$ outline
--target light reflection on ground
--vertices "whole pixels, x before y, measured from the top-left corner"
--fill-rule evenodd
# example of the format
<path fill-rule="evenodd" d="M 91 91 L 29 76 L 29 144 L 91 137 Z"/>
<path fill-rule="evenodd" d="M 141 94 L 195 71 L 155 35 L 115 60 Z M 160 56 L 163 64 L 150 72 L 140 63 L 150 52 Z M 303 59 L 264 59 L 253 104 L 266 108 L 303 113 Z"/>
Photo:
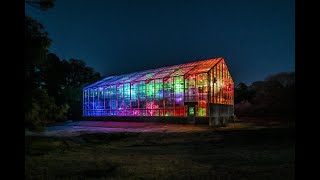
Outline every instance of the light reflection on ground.
<path fill-rule="evenodd" d="M 47 127 L 45 131 L 40 133 L 31 132 L 27 130 L 25 131 L 25 135 L 48 136 L 77 136 L 82 134 L 99 133 L 105 133 L 128 132 L 140 132 L 142 133 L 146 132 L 155 133 L 186 133 L 196 132 L 213 131 L 219 131 L 241 129 L 247 129 L 266 128 L 260 125 L 258 126 L 251 123 L 238 122 L 234 123 L 229 123 L 226 127 L 214 128 L 207 125 L 178 124 L 171 124 L 148 122 L 125 122 L 103 121 L 75 121 L 73 122 L 68 122 L 62 123 Z"/>
<path fill-rule="evenodd" d="M 114 122 L 108 121 L 110 122 L 104 121 L 77 121 L 73 122 L 69 122 L 63 123 L 56 125 L 47 127 L 46 131 L 41 133 L 34 133 L 26 130 L 26 135 L 33 135 L 56 136 L 76 136 L 81 134 L 96 133 L 104 133 L 125 132 L 156 132 L 160 133 L 181 132 L 195 132 L 206 131 L 212 129 L 211 127 L 204 125 L 177 124 L 170 124 L 147 122 Z"/>

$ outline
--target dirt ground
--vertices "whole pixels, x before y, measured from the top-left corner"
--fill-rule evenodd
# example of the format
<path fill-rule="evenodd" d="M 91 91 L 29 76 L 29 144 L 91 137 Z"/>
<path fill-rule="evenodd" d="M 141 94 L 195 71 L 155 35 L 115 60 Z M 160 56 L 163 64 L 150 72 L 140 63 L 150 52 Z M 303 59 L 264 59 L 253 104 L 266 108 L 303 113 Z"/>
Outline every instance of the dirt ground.
<path fill-rule="evenodd" d="M 251 119 L 243 119 L 240 121 L 232 122 L 225 127 L 217 128 L 210 127 L 206 125 L 177 124 L 170 124 L 147 122 L 126 122 L 88 121 L 78 121 L 61 123 L 51 126 L 47 127 L 45 131 L 40 133 L 36 133 L 26 130 L 25 134 L 28 135 L 51 136 L 66 136 L 64 137 L 73 136 L 78 136 L 82 134 L 103 133 L 128 132 L 152 132 L 163 133 L 186 132 L 202 132 L 216 130 L 229 130 L 255 128 L 264 128 L 273 125 L 277 125 L 277 122 L 271 121 L 267 124 L 263 123 L 258 124 Z"/>
<path fill-rule="evenodd" d="M 295 163 L 295 131 L 294 126 L 269 120 L 266 122 L 260 123 L 249 121 L 241 121 L 229 124 L 226 128 L 214 128 L 205 126 L 174 124 L 140 123 L 110 122 L 70 122 L 48 127 L 44 133 L 33 133 L 26 131 L 25 166 L 25 179 L 159 179 L 180 179 L 243 180 L 247 179 L 254 180 L 258 179 L 289 180 L 294 179 Z"/>

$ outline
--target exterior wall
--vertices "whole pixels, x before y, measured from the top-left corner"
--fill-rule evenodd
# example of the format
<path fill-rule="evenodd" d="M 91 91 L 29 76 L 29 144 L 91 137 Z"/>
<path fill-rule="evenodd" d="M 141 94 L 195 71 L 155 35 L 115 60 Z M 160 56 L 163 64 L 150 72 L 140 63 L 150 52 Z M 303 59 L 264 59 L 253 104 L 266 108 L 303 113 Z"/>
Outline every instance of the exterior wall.
<path fill-rule="evenodd" d="M 204 64 L 203 68 L 193 68 L 188 66 L 176 65 L 179 69 L 167 69 L 163 71 L 155 72 L 151 72 L 142 75 L 134 81 L 130 81 L 130 78 L 135 76 L 135 73 L 117 78 L 114 84 L 103 85 L 103 83 L 97 83 L 97 85 L 83 90 L 83 116 L 87 117 L 92 116 L 96 117 L 99 116 L 175 116 L 182 117 L 188 114 L 188 107 L 184 102 L 197 102 L 194 111 L 195 117 L 208 117 L 214 111 L 219 111 L 223 109 L 214 106 L 209 108 L 209 103 L 229 105 L 233 106 L 233 82 L 229 72 L 223 59 L 210 69 L 206 70 L 209 66 Z M 206 71 L 202 72 L 204 68 Z"/>
<path fill-rule="evenodd" d="M 225 63 L 223 59 L 215 66 L 209 71 L 209 85 L 210 83 L 209 90 L 209 102 L 211 103 L 220 104 L 224 104 L 233 105 L 234 103 L 234 83 L 229 72 Z"/>

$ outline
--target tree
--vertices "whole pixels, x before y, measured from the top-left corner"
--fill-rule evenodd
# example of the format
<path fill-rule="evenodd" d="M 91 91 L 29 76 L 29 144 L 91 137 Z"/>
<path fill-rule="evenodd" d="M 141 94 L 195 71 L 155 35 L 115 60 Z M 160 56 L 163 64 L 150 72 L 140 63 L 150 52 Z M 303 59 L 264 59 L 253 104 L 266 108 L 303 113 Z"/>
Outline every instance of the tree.
<path fill-rule="evenodd" d="M 67 62 L 66 74 L 65 79 L 65 83 L 64 88 L 62 93 L 63 99 L 63 101 L 68 103 L 71 107 L 70 111 L 69 118 L 74 119 L 80 119 L 82 115 L 82 98 L 83 98 L 82 94 L 82 90 L 84 87 L 101 79 L 101 75 L 92 68 L 87 66 L 85 62 L 81 60 L 73 59 L 71 59 L 63 62 Z"/>
<path fill-rule="evenodd" d="M 251 101 L 251 100 L 254 96 L 255 92 L 252 88 L 247 86 L 246 84 L 241 82 L 242 83 L 239 83 L 235 89 L 235 102 L 236 104 L 242 102 L 247 101 Z"/>
<path fill-rule="evenodd" d="M 29 66 L 30 65 L 36 65 L 44 62 L 47 54 L 48 50 L 47 50 L 51 44 L 51 40 L 49 37 L 42 24 L 41 24 L 32 18 L 32 17 L 25 15 L 25 65 Z M 25 3 L 30 6 L 40 10 L 45 11 L 54 6 L 54 0 L 26 0 Z M 28 72 L 32 71 L 29 67 Z"/>
<path fill-rule="evenodd" d="M 24 45 L 25 50 L 24 55 L 24 71 L 25 75 L 24 82 L 24 105 L 26 121 L 29 121 L 25 124 L 29 124 L 34 121 L 34 125 L 39 124 L 36 117 L 34 112 L 32 116 L 29 115 L 38 107 L 35 104 L 36 99 L 34 99 L 33 95 L 35 90 L 36 91 L 38 86 L 34 78 L 35 76 L 36 66 L 45 62 L 47 53 L 48 53 L 48 49 L 51 44 L 51 40 L 49 37 L 42 24 L 41 24 L 29 16 L 25 15 L 25 41 Z M 25 2 L 26 4 L 38 9 L 44 11 L 52 7 L 53 7 L 53 0 L 26 0 Z"/>
<path fill-rule="evenodd" d="M 283 72 L 269 76 L 264 80 L 267 81 L 276 81 L 278 82 L 284 87 L 292 86 L 295 82 L 295 72 Z"/>
<path fill-rule="evenodd" d="M 85 62 L 83 60 L 79 60 L 75 59 L 71 58 L 73 59 L 68 60 L 69 65 L 68 74 L 66 78 L 66 83 L 67 86 L 78 87 L 82 87 L 89 84 L 94 82 L 101 78 L 101 77 L 100 73 L 96 72 L 93 68 L 87 66 Z"/>
<path fill-rule="evenodd" d="M 67 77 L 68 66 L 67 62 L 63 61 L 61 61 L 59 57 L 52 53 L 47 54 L 47 59 L 45 63 L 36 67 L 40 70 L 36 73 L 37 81 L 38 87 L 40 87 L 47 90 L 49 96 L 54 97 L 56 101 L 59 105 L 64 103 L 60 96 L 62 95 L 63 88 L 64 88 L 66 83 L 65 81 L 66 75 Z"/>
<path fill-rule="evenodd" d="M 44 125 L 58 121 L 62 121 L 66 119 L 66 113 L 67 113 L 69 109 L 69 105 L 67 104 L 57 105 L 55 102 L 54 98 L 50 97 L 46 91 L 45 89 L 37 89 L 33 91 L 34 95 L 38 98 L 33 98 L 32 101 L 31 107 L 32 107 L 30 111 L 26 112 L 25 117 L 25 127 L 27 127 L 31 130 L 42 130 Z"/>
<path fill-rule="evenodd" d="M 101 79 L 101 75 L 94 70 L 93 68 L 86 66 L 85 62 L 78 59 L 62 60 L 53 53 L 49 53 L 48 49 L 51 44 L 51 40 L 49 37 L 42 24 L 41 24 L 29 16 L 25 15 L 25 55 L 24 59 L 25 69 L 25 104 L 24 102 L 26 120 L 25 121 L 26 127 L 35 128 L 49 122 L 66 119 L 65 115 L 68 111 L 70 117 L 81 118 L 82 96 L 82 88 L 87 85 Z M 46 11 L 54 6 L 54 0 L 26 0 L 25 4 L 41 11 Z M 71 107 L 69 110 L 69 104 Z"/>
<path fill-rule="evenodd" d="M 86 86 L 101 79 L 101 75 L 92 68 L 87 66 L 85 62 L 81 60 L 74 59 L 64 60 L 60 60 L 59 57 L 52 53 L 47 54 L 47 61 L 42 65 L 38 66 L 39 71 L 37 73 L 37 81 L 38 86 L 42 88 L 47 90 L 49 96 L 53 97 L 58 105 L 68 104 L 70 107 L 68 118 L 76 119 L 80 119 L 82 114 L 82 89 Z"/>
<path fill-rule="evenodd" d="M 295 72 L 286 73 L 288 72 L 282 72 L 268 76 L 264 81 L 258 81 L 254 82 L 248 87 L 244 84 L 239 84 L 235 90 L 235 102 L 238 108 L 234 110 L 244 116 L 289 116 L 294 117 L 295 111 Z M 245 112 L 239 110 L 246 108 L 242 108 L 240 102 L 244 100 L 250 101 L 251 105 L 247 107 Z"/>
<path fill-rule="evenodd" d="M 25 15 L 25 55 L 24 60 L 26 68 L 26 74 L 28 77 L 32 76 L 32 72 L 33 70 L 31 66 L 43 63 L 45 60 L 46 56 L 48 52 L 48 49 L 51 44 L 51 40 L 49 37 L 42 24 L 41 24 L 32 18 L 32 17 Z M 30 6 L 40 10 L 45 11 L 54 6 L 54 0 L 26 0 L 25 3 Z"/>
<path fill-rule="evenodd" d="M 25 18 L 25 47 L 24 62 L 25 78 L 24 82 L 25 88 L 25 110 L 27 111 L 31 109 L 32 90 L 36 88 L 34 82 L 34 80 L 35 66 L 45 62 L 48 47 L 50 46 L 51 42 L 50 38 L 48 37 L 48 33 L 45 31 L 43 26 L 39 23 L 27 15 Z"/>

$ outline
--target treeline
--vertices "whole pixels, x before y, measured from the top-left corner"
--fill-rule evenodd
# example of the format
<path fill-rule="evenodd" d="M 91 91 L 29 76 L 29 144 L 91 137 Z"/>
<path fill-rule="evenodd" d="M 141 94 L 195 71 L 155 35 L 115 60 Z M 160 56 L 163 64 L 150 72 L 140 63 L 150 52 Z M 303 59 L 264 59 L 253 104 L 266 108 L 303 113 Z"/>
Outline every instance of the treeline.
<path fill-rule="evenodd" d="M 52 42 L 42 24 L 29 16 L 25 15 L 25 43 L 24 66 L 25 73 L 24 84 L 24 98 L 25 120 L 25 127 L 34 130 L 39 130 L 47 124 L 68 119 L 80 119 L 82 115 L 82 89 L 83 87 L 101 79 L 101 75 L 92 68 L 87 66 L 84 61 L 76 59 L 62 60 L 54 54 L 49 52 L 48 49 Z M 53 7 L 55 1 L 51 0 L 40 0 L 32 1 L 26 0 L 25 3 L 36 10 L 45 11 Z"/>
<path fill-rule="evenodd" d="M 295 116 L 296 99 L 295 98 L 295 72 L 280 72 L 282 73 L 275 74 L 268 77 L 262 81 L 257 81 L 248 86 L 243 83 L 239 83 L 235 88 L 235 115 L 239 117 L 244 116 L 251 117 L 249 116 L 258 117 L 287 117 L 294 118 Z"/>

